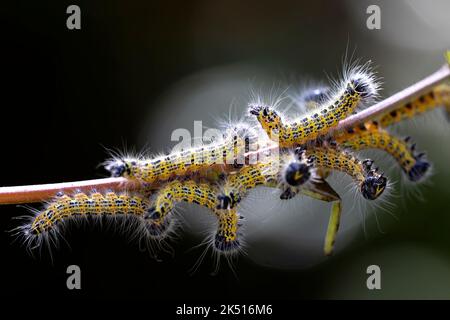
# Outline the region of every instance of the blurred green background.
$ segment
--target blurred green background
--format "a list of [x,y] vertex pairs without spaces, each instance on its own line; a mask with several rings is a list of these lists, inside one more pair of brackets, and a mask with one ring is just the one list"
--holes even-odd
[[[204,127],[217,127],[217,118],[225,119],[230,112],[244,115],[251,89],[280,92],[287,88],[294,91],[307,81],[327,81],[327,74],[338,75],[347,49],[363,61],[372,60],[383,82],[382,96],[387,97],[438,69],[444,63],[443,52],[450,47],[450,21],[446,15],[450,10],[449,1],[262,1],[112,1],[44,2],[18,1],[1,4],[2,35],[5,42],[2,61],[4,73],[4,104],[12,107],[2,120],[3,148],[9,157],[2,157],[2,168],[9,168],[1,177],[1,186],[78,180],[99,177],[106,174],[96,167],[108,155],[102,146],[110,148],[134,147],[138,150],[147,147],[156,152],[168,150],[175,144],[170,138],[173,130],[179,128],[193,129],[194,120],[202,120]],[[5,259],[1,295],[14,296],[39,288],[57,295],[68,295],[65,285],[65,266],[78,263],[82,268],[86,285],[82,292],[69,294],[97,298],[111,298],[120,295],[150,299],[270,298],[274,299],[327,298],[335,299],[450,298],[450,240],[449,189],[450,131],[440,112],[396,129],[402,135],[410,134],[434,164],[434,173],[428,184],[419,186],[423,200],[400,191],[392,200],[396,205],[391,214],[377,212],[379,229],[372,213],[363,229],[360,212],[348,211],[344,215],[335,256],[322,258],[322,243],[328,217],[326,205],[297,202],[264,210],[274,202],[265,194],[246,205],[249,212],[249,254],[236,262],[237,278],[224,264],[218,276],[210,276],[212,262],[208,257],[193,277],[187,273],[202,250],[186,251],[200,242],[205,213],[194,207],[183,208],[183,213],[193,217],[174,245],[175,257],[157,263],[115,233],[96,229],[74,230],[66,237],[71,247],[54,252],[53,263],[48,258],[32,259],[5,233],[1,238]],[[67,31],[65,8],[70,4],[79,4],[82,12],[82,30]],[[366,286],[366,267],[379,264],[382,274],[382,290],[369,291]],[[381,7],[381,30],[370,30],[366,27],[367,7],[373,3]],[[3,229],[9,229],[16,223],[10,218],[24,214],[25,209],[6,206],[0,208]]]

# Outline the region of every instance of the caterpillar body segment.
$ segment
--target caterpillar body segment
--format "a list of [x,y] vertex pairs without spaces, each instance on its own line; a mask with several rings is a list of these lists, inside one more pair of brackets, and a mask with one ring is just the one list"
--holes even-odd
[[360,191],[364,198],[371,200],[378,198],[383,192],[387,184],[387,180],[383,175],[379,173],[377,168],[372,168],[373,161],[369,159],[362,161],[358,159],[348,152],[335,147],[329,147],[320,146],[303,149],[301,148],[296,149],[298,153],[303,154],[314,167],[324,168],[343,172],[349,175],[357,182]]
[[263,186],[275,188],[279,188],[282,190],[281,199],[290,199],[301,191],[302,186],[315,179],[314,170],[306,161],[288,153],[280,154],[280,161],[270,161],[265,163],[261,163],[244,167],[235,174],[230,174],[225,182],[222,193],[219,196],[221,209],[227,209],[234,208],[241,200],[245,196],[249,190],[258,186]]
[[382,127],[386,127],[404,120],[409,119],[439,107],[444,107],[449,118],[450,116],[450,84],[444,83],[433,88],[429,93],[425,94],[401,107],[381,116],[378,122]]
[[138,196],[122,195],[118,195],[113,192],[109,192],[104,195],[95,191],[89,196],[84,193],[78,193],[71,197],[67,195],[63,195],[50,202],[46,208],[35,217],[30,227],[31,234],[38,234],[46,232],[51,229],[64,220],[79,216],[98,215],[126,215],[143,216],[150,206],[148,201]]
[[254,115],[270,139],[278,142],[280,147],[290,147],[303,144],[312,141],[325,134],[332,128],[336,126],[338,122],[354,112],[360,102],[373,98],[376,94],[377,90],[377,86],[374,82],[372,77],[359,72],[350,75],[348,80],[341,90],[327,102],[323,103],[314,110],[300,118],[293,121],[286,121],[277,111],[270,107],[258,104],[251,104],[249,110],[250,114]]
[[271,172],[272,163],[266,163],[264,164],[258,164],[244,167],[235,174],[230,174],[227,179],[223,187],[223,191],[219,194],[218,198],[220,202],[219,208],[223,210],[234,208],[241,200],[244,195],[251,189],[262,185],[272,187],[277,186],[275,174]]
[[237,211],[237,208],[222,210],[219,209],[215,211],[218,218],[218,223],[217,230],[214,236],[214,248],[218,251],[227,254],[232,254],[238,251],[242,248],[242,241],[240,235],[238,231],[241,226],[241,218]]
[[186,177],[190,174],[205,171],[215,169],[220,171],[225,164],[229,164],[238,167],[242,166],[245,160],[244,153],[249,150],[249,145],[253,139],[251,130],[245,130],[240,127],[235,127],[228,130],[223,141],[181,151],[150,159],[118,157],[106,162],[105,167],[113,177],[123,177],[140,181],[146,183],[150,183],[158,181],[167,181],[172,178]]
[[354,150],[371,149],[377,149],[382,150],[393,156],[410,181],[416,182],[425,177],[431,166],[429,162],[425,159],[425,153],[416,153],[415,148],[415,144],[410,144],[410,138],[401,139],[394,136],[385,130],[378,127],[377,122],[367,122],[357,127],[349,129],[335,137],[335,141],[344,148],[350,148]]
[[239,215],[236,208],[228,209],[219,209],[219,199],[216,188],[204,183],[198,183],[189,179],[188,181],[173,181],[168,183],[165,187],[161,189],[156,198],[154,207],[149,210],[145,217],[152,220],[159,220],[163,219],[172,212],[176,202],[185,201],[183,202],[194,203],[207,208],[217,217],[218,224],[214,235],[212,244],[216,251],[226,254],[233,253],[240,249],[242,245],[238,230],[241,225]]
[[161,239],[167,236],[172,229],[173,221],[170,216],[155,220],[149,220],[144,218],[151,206],[148,198],[137,194],[118,194],[114,192],[101,193],[95,191],[89,194],[79,192],[71,196],[63,194],[56,197],[46,205],[44,209],[36,212],[34,216],[30,217],[30,222],[19,227],[19,233],[24,239],[25,244],[30,248],[38,247],[45,241],[48,245],[57,244],[62,230],[68,222],[90,221],[92,218],[94,222],[101,218],[107,218],[109,219],[120,218],[122,222],[129,224],[129,230],[132,230],[133,237],[137,236],[141,239],[149,240],[154,238]]
[[190,203],[194,203],[207,208],[213,211],[218,207],[218,199],[216,190],[206,183],[197,183],[193,180],[181,181],[176,180],[166,184],[157,194],[154,205],[147,213],[144,217],[156,220],[161,219],[172,212],[176,203],[182,201]]

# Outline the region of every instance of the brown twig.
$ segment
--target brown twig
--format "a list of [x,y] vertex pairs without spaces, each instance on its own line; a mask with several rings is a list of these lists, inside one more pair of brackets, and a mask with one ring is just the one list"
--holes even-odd
[[[105,189],[120,190],[126,182],[128,189],[133,189],[139,185],[136,183],[131,183],[124,178],[107,178],[103,179],[99,179],[62,183],[22,186],[0,188],[0,204],[14,204],[40,202],[48,199],[54,197],[57,192],[71,193],[77,190],[87,192],[93,189]],[[437,71],[424,79],[384,100],[364,110],[341,121],[332,131],[340,130],[347,127],[350,127],[391,111],[397,107],[425,93],[438,84],[450,78],[450,66],[447,64]],[[272,150],[274,146],[264,150],[259,150],[258,152]],[[245,155],[254,154],[254,152]]]

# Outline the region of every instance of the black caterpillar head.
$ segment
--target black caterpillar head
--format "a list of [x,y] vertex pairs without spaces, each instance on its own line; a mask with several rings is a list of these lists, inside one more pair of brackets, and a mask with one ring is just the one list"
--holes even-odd
[[105,165],[105,169],[110,172],[112,177],[125,177],[131,173],[131,170],[130,165],[134,164],[132,163],[127,163],[129,162],[121,159],[115,159]]
[[358,73],[350,77],[350,87],[364,99],[369,99],[375,97],[377,93],[377,88],[375,84],[374,86],[373,79],[364,74],[363,74]]
[[384,176],[374,172],[371,173],[373,174],[368,174],[366,178],[360,187],[362,195],[367,199],[370,200],[374,200],[378,198],[383,192],[385,189],[387,185],[387,180]]
[[266,131],[273,130],[279,130],[281,125],[281,119],[277,112],[273,109],[269,107],[256,104],[249,104],[249,113],[253,115],[257,116],[258,120]]
[[225,210],[233,208],[241,201],[241,197],[237,194],[231,192],[227,195],[228,194],[221,194],[217,196],[218,201],[219,199],[219,204],[217,205],[217,209]]
[[285,169],[284,174],[284,181],[291,186],[297,186],[301,185],[305,183],[310,179],[311,175],[310,166],[302,162],[290,162]]
[[387,185],[387,178],[383,176],[383,174],[378,173],[378,168],[373,168],[374,161],[370,159],[367,159],[361,162],[366,173],[366,177],[361,185],[360,190],[365,199],[374,200],[378,198],[382,194],[385,189]]

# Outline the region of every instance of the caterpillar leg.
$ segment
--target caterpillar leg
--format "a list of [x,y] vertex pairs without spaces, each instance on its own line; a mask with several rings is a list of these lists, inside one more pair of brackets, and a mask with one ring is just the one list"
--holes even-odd
[[346,133],[336,138],[336,140],[341,146],[355,150],[370,149],[379,149],[384,151],[394,157],[410,181],[416,182],[422,180],[431,166],[429,162],[425,158],[425,153],[421,153],[417,154],[415,151],[415,144],[410,145],[410,138],[400,139],[392,135],[383,129],[379,129],[372,123],[367,123],[356,128],[348,129]]

